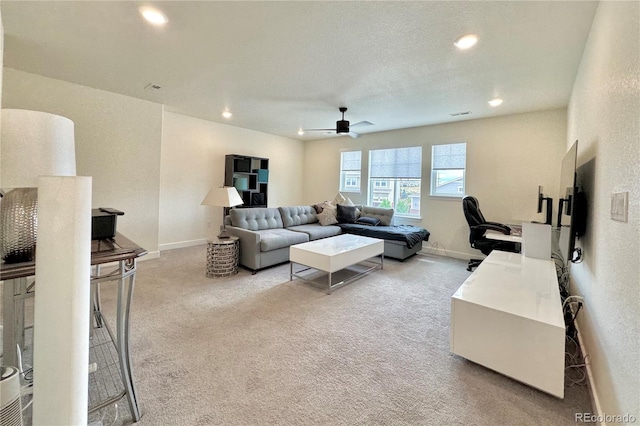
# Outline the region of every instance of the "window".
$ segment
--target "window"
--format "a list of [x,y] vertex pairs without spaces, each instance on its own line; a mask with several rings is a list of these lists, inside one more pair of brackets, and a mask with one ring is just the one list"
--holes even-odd
[[465,193],[466,146],[466,142],[454,144],[434,145],[432,148],[431,196],[463,197]]
[[373,206],[389,208],[394,208],[397,215],[418,217],[420,213],[421,169],[422,147],[409,147],[405,148],[373,150],[369,151],[369,186],[368,203]]
[[361,151],[341,152],[341,164],[340,187],[340,191],[349,192],[360,192],[361,170]]

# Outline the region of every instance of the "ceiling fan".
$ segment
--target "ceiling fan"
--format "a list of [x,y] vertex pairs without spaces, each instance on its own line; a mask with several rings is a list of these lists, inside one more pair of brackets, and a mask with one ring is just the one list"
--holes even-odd
[[350,126],[350,122],[344,119],[344,114],[348,109],[345,107],[340,107],[339,110],[342,114],[342,119],[337,121],[335,129],[302,129],[303,132],[311,131],[334,132],[337,134],[346,134],[353,138],[357,138],[361,135],[350,130],[350,129],[357,126],[368,126],[374,124],[367,121],[363,121]]

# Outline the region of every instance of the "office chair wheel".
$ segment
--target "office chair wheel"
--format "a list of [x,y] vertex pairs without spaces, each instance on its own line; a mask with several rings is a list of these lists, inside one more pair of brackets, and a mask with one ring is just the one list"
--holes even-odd
[[470,259],[468,264],[467,271],[468,271],[472,272],[474,267],[475,268],[478,267],[482,261],[481,259]]

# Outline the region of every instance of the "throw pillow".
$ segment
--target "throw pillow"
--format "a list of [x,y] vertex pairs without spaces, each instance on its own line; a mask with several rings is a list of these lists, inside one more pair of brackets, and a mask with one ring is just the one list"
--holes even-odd
[[355,205],[350,198],[345,198],[347,199],[343,202],[339,204],[342,204],[344,206],[355,206]]
[[380,219],[369,217],[361,217],[357,219],[355,223],[363,225],[374,226],[378,226],[380,223]]
[[358,209],[354,206],[347,206],[339,204],[337,206],[337,219],[339,223],[353,223],[357,220]]
[[333,205],[336,205],[344,203],[346,200],[346,199],[339,191],[336,196],[332,202]]
[[337,206],[328,201],[326,201],[319,205],[323,210],[330,210],[335,217],[337,213]]
[[336,216],[332,213],[330,209],[325,208],[321,213],[317,215],[317,217],[320,223],[320,225],[324,226],[331,225],[338,223]]

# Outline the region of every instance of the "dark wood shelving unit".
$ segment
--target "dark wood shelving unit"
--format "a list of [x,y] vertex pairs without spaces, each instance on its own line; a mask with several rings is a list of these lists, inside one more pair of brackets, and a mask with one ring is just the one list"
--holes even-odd
[[268,203],[269,158],[265,158],[234,154],[225,155],[225,186],[235,186],[243,200],[244,204],[236,207],[242,208],[257,207],[267,207]]

